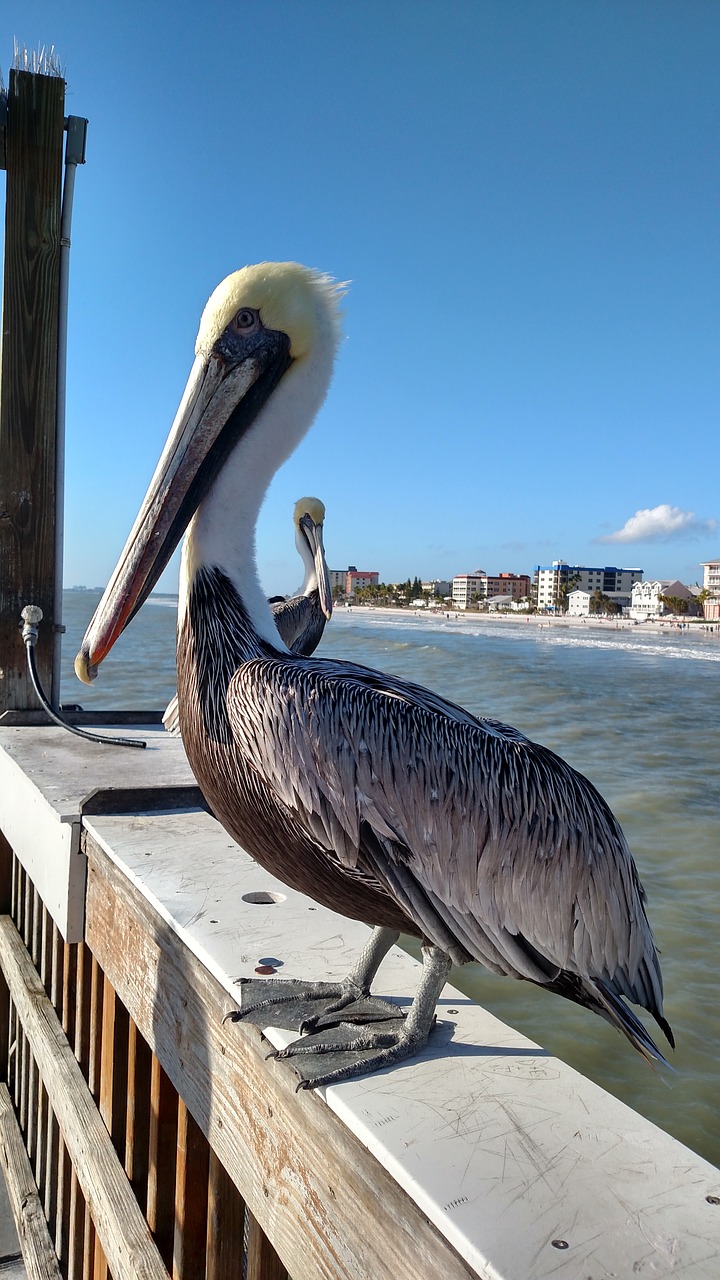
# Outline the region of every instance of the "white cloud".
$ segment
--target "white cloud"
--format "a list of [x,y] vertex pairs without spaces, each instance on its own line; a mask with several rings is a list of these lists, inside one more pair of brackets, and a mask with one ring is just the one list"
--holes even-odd
[[694,512],[687,512],[668,504],[660,504],[654,508],[638,510],[618,531],[595,539],[600,543],[626,543],[664,541],[713,535],[717,527],[717,523],[714,519],[702,520],[698,519]]

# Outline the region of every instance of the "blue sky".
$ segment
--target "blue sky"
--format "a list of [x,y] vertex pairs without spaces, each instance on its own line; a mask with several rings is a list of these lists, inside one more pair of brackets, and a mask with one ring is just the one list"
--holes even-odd
[[[292,505],[300,494],[316,494],[327,503],[326,544],[330,565],[377,569],[384,581],[474,570],[530,572],[537,561],[642,566],[647,577],[701,579],[700,561],[720,555],[718,322],[719,268],[720,7],[706,0],[385,0],[206,0],[198,4],[4,1],[0,15],[0,61],[6,81],[15,39],[31,48],[54,44],[66,73],[68,113],[89,117],[87,164],[77,177],[73,230],[68,401],[66,583],[105,583],[144,493],[185,382],[202,305],[219,278],[249,261],[296,259],[349,281],[345,338],[329,398],[312,432],[273,482],[258,527],[258,565],[268,592],[291,590],[302,577],[292,540]],[[172,590],[177,567],[162,580]]]

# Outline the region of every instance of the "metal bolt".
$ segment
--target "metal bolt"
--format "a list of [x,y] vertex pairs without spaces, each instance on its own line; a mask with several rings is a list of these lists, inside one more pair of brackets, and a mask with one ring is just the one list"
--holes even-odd
[[720,1196],[714,1195],[707,1195],[705,1198],[708,1203],[714,1205],[720,1205]]

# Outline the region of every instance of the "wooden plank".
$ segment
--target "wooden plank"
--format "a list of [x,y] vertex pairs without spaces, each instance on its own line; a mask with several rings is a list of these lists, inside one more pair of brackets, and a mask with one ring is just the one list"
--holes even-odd
[[61,1132],[59,1144],[55,1226],[55,1251],[65,1271],[67,1267],[70,1214],[70,1204],[72,1173],[72,1158]]
[[62,935],[55,923],[52,930],[50,978],[50,1000],[59,1018],[62,1014],[63,964],[64,955]]
[[29,1280],[61,1280],[61,1273],[44,1216],[42,1207],[7,1088],[0,1083],[0,1157],[5,1175],[9,1200]]
[[76,1175],[72,1173],[71,1184],[69,1226],[67,1270],[67,1280],[82,1280],[85,1224],[85,1202]]
[[157,1058],[153,1055],[151,1069],[148,1193],[147,1200],[147,1221],[169,1272],[172,1266],[174,1242],[174,1221],[178,1102],[176,1090]]
[[83,1253],[82,1280],[92,1280],[94,1269],[94,1264],[96,1241],[96,1235],[89,1208],[86,1203],[85,1211],[84,1232]]
[[92,1280],[106,1280],[108,1273],[107,1261],[104,1254],[100,1240],[96,1236],[94,1244]]
[[0,920],[0,961],[34,1055],[38,1063],[67,1148],[115,1280],[166,1280],[166,1271],[130,1188],[109,1136],[90,1094],[58,1019],[12,923],[5,917]]
[[185,1105],[180,1098],[178,1108],[177,1164],[175,1192],[175,1220],[172,1280],[205,1280],[206,1274],[209,1150],[207,1141]]
[[40,966],[40,954],[42,919],[42,903],[37,890],[33,885],[32,897],[31,920],[31,944],[29,948],[33,963],[38,970]]
[[22,923],[24,908],[24,896],[27,877],[24,867],[20,863],[18,867],[17,884],[17,891],[13,916],[14,923],[20,932],[22,931]]
[[31,1056],[29,1063],[28,1082],[27,1122],[25,1133],[26,1147],[30,1161],[34,1161],[37,1138],[38,1096],[40,1083],[37,1065]]
[[[21,866],[13,851],[12,864],[12,883],[11,904],[9,913],[15,921],[16,919],[17,898],[19,887],[19,878],[21,874]],[[6,844],[12,848],[4,833],[2,833],[2,837]]]
[[32,930],[33,901],[36,891],[32,880],[29,876],[26,882],[26,889],[24,903],[24,916],[23,927],[20,931],[26,948],[29,952],[31,948]]
[[52,971],[52,919],[46,907],[43,907],[43,913],[40,973],[41,979],[48,995],[50,994]]
[[75,1037],[76,995],[77,961],[77,944],[70,944],[66,942],[63,947],[63,974],[62,997],[62,1010],[61,1023],[70,1043],[74,1045]]
[[105,977],[103,997],[102,1042],[99,1109],[120,1159],[124,1161],[127,1105],[128,1062],[128,1043],[129,1021],[127,1013],[107,977]]
[[90,1021],[92,978],[92,957],[85,943],[78,946],[77,983],[77,1008],[74,1049],[76,1058],[87,1081],[90,1046]]
[[288,1280],[288,1273],[254,1216],[247,1211],[246,1216],[246,1263],[245,1280]]
[[38,1097],[36,1141],[35,1148],[31,1161],[33,1165],[35,1180],[41,1200],[43,1200],[46,1186],[46,1165],[48,1116],[49,1106],[46,1089],[40,1079]]
[[[423,1275],[455,1280],[475,1275],[428,1221],[422,1211],[317,1096],[305,1091],[295,1093],[295,1075],[282,1064],[264,1061],[266,1046],[258,1029],[242,1024],[223,1026],[227,995],[108,857],[88,838],[87,940],[150,1045],[294,1280],[409,1280]],[[374,1230],[366,1230],[371,1215]]]
[[244,1248],[245,1204],[237,1189],[215,1153],[211,1149],[209,1160],[206,1262],[206,1280],[242,1280]]
[[100,1093],[104,982],[104,976],[97,959],[93,956],[91,970],[90,1013],[87,1080],[90,1091],[95,1100],[99,1100]]
[[128,1046],[128,1085],[126,1129],[125,1170],[141,1210],[145,1213],[147,1209],[149,1168],[151,1067],[152,1056],[149,1047],[132,1020],[130,1020]]
[[[21,1021],[20,1048],[20,1085],[19,1106],[17,1110],[21,1131],[25,1134],[27,1127],[28,1101],[31,1061],[31,1054],[27,1039]],[[18,1013],[21,1018],[19,1008]]]
[[18,626],[22,607],[29,602],[42,607],[44,619],[35,651],[41,681],[48,690],[51,684],[54,612],[55,501],[55,448],[62,163],[65,85],[63,79],[12,70],[10,74],[6,139],[7,174],[1,368],[0,375],[0,511],[0,651],[3,655],[3,677],[0,681],[0,709],[36,707],[38,703],[27,671],[25,651]]
[[[15,860],[9,842],[0,830],[0,914],[8,914],[11,910],[13,897]],[[0,974],[0,1079],[9,1080],[9,1052],[11,1041],[11,1009],[8,987]]]
[[50,1224],[55,1222],[57,1212],[58,1174],[60,1155],[60,1136],[59,1127],[54,1112],[49,1103],[50,1107],[46,1132],[45,1181],[43,1200],[46,1219]]

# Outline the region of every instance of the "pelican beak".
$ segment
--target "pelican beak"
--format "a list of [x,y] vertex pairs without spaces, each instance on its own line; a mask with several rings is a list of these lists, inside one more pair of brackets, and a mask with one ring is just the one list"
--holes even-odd
[[83,681],[90,684],[116,640],[155,586],[199,504],[236,443],[249,428],[291,362],[287,335],[266,329],[250,351],[233,356],[221,337],[208,355],[197,355],[163,453],[115,570],[90,623],[75,661],[76,675]]
[[320,604],[325,617],[330,621],[333,606],[329,575],[324,549],[322,524],[317,524],[306,512],[298,522],[308,543],[313,558],[317,579]]

